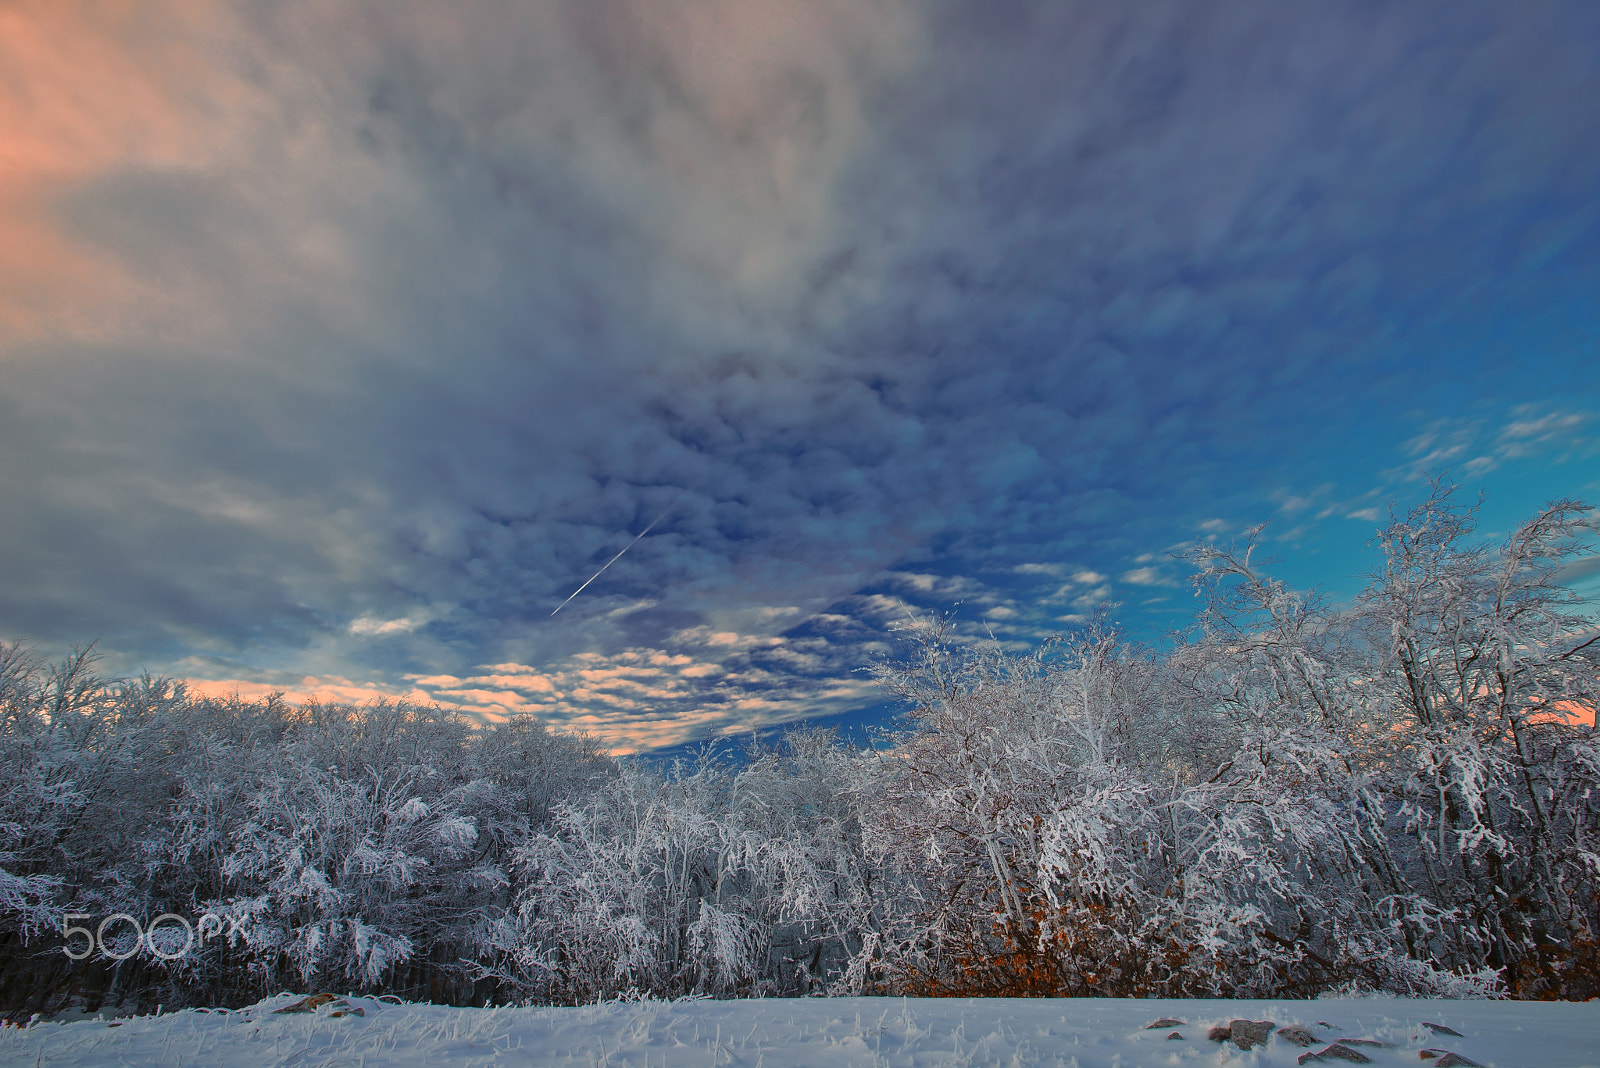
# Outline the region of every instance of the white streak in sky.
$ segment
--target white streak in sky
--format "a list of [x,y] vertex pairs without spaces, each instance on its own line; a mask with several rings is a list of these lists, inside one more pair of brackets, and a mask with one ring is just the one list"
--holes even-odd
[[609,560],[589,579],[579,587],[551,613],[551,618],[555,615],[597,578],[618,559],[641,539],[671,511],[681,499],[681,493],[673,502],[625,546]]

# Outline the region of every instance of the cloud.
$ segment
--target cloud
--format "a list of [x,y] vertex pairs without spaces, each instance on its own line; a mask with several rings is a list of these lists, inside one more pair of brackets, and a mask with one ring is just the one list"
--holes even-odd
[[402,618],[390,620],[382,620],[369,617],[363,617],[353,621],[348,627],[351,634],[377,636],[406,633],[415,630],[426,622],[422,619]]
[[1565,412],[1541,412],[1536,405],[1521,405],[1512,412],[1513,418],[1500,429],[1497,438],[1500,454],[1505,457],[1518,458],[1534,455],[1550,445],[1569,446],[1581,442],[1580,430],[1594,419],[1587,413]]
[[1582,582],[1600,575],[1600,556],[1585,556],[1571,560],[1562,566],[1555,576],[1555,580],[1564,584],[1569,584]]
[[208,678],[202,665],[190,671],[189,689],[202,695],[256,699],[277,693],[292,701],[363,703],[402,699],[457,708],[484,723],[500,722],[511,716],[531,714],[558,728],[588,732],[612,752],[627,753],[682,744],[701,737],[737,734],[803,718],[824,718],[874,700],[876,694],[868,677],[841,669],[840,657],[860,655],[857,646],[844,651],[825,642],[699,630],[677,633],[664,648],[626,648],[611,653],[583,652],[537,666],[513,662],[478,665],[462,674],[406,674],[397,685],[365,685],[337,676],[272,679]]
[[1156,586],[1173,585],[1172,580],[1163,575],[1158,569],[1147,566],[1126,571],[1122,573],[1121,580],[1130,584],[1147,587]]
[[940,576],[907,572],[891,572],[888,577],[890,582],[897,586],[907,590],[925,594],[931,592],[942,583]]
[[[871,684],[864,678],[849,680],[805,675],[825,665],[824,658],[779,648],[771,650],[759,662],[744,658],[715,660],[651,649],[626,649],[613,654],[580,653],[561,663],[540,666],[503,664],[481,674],[411,678],[416,690],[436,702],[458,707],[491,723],[515,714],[534,714],[557,727],[588,732],[613,752],[622,753],[678,745],[700,737],[748,732],[803,717],[817,718],[846,710],[872,697]],[[770,670],[774,662],[785,670]]]
[[293,703],[335,703],[363,705],[381,701],[409,700],[432,704],[431,695],[423,689],[380,686],[357,682],[339,676],[307,677],[280,685],[244,679],[215,679],[193,678],[184,681],[186,688],[191,694],[225,700],[234,697],[253,702],[277,695]]
[[1552,457],[1557,462],[1576,456],[1593,455],[1597,445],[1582,432],[1596,418],[1588,412],[1552,410],[1549,402],[1517,404],[1492,416],[1469,419],[1455,418],[1436,420],[1421,434],[1407,443],[1408,463],[1401,473],[1413,481],[1457,467],[1466,477],[1482,477],[1509,462],[1540,456]]
[[[1560,3],[1516,16],[1493,4],[1387,10],[1074,3],[635,2],[427,7],[291,2],[142,4],[137,15],[31,2],[0,15],[0,633],[59,644],[98,636],[115,666],[319,692],[426,693],[489,713],[532,706],[632,746],[863,701],[854,669],[885,647],[889,623],[960,599],[1008,641],[1072,621],[1112,595],[1111,582],[1162,584],[1142,552],[1230,526],[1216,516],[1352,514],[1372,504],[1351,494],[1414,437],[1405,471],[1447,462],[1490,475],[1542,456],[1581,456],[1597,397],[1569,338],[1591,336],[1600,128],[1573,100],[1596,96],[1592,6]],[[553,620],[549,611],[670,504],[672,512]],[[1496,339],[1511,338],[1537,370],[1510,377]]]

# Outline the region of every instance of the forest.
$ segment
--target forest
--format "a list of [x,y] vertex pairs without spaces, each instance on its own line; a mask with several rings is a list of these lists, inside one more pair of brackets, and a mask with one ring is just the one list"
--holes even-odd
[[1480,537],[1475,512],[1445,483],[1380,529],[1365,591],[1344,603],[1286,588],[1258,558],[1260,534],[1190,552],[1198,611],[1191,627],[1156,647],[1125,640],[1108,614],[1027,651],[973,638],[942,614],[905,628],[900,653],[876,669],[903,716],[874,746],[856,746],[815,728],[670,764],[604,755],[593,742],[521,717],[487,727],[448,709],[397,702],[358,707],[198,697],[169,679],[104,679],[87,651],[47,664],[19,644],[0,644],[0,1007],[15,1019],[72,1005],[235,1006],[281,990],[375,992],[450,1004],[581,1003],[616,997],[902,995],[1301,998],[1330,992],[1581,1000],[1600,995],[1600,636],[1592,610],[1556,579],[1564,560],[1593,551],[1594,512],[1580,501],[1556,501],[1501,539]]

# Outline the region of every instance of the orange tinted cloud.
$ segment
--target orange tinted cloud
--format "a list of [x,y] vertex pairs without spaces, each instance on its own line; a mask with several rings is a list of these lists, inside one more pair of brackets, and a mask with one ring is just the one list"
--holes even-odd
[[[510,714],[533,713],[560,729],[586,731],[617,755],[668,746],[704,737],[739,733],[852,708],[874,693],[874,684],[865,678],[835,679],[789,675],[753,664],[742,652],[756,648],[788,665],[786,639],[697,626],[674,634],[671,649],[629,648],[613,653],[583,652],[540,667],[509,662],[481,666],[478,674],[460,676],[443,674],[407,676],[407,681],[428,700],[461,709],[486,722],[498,722]],[[806,654],[793,650],[793,658],[805,659]]]
[[214,5],[196,0],[79,3],[25,0],[0,7],[0,338],[94,335],[130,313],[147,294],[119,268],[63,235],[52,212],[57,197],[94,174],[117,168],[179,169],[199,167],[226,142],[222,120],[237,94],[209,63],[223,24]]
[[[670,649],[635,647],[612,653],[584,652],[541,666],[509,662],[480,665],[475,674],[411,674],[401,686],[359,682],[337,675],[306,676],[292,686],[234,679],[186,679],[191,692],[209,696],[259,699],[278,692],[292,702],[318,701],[360,704],[382,699],[403,699],[455,708],[485,724],[497,723],[519,714],[535,714],[556,729],[586,732],[617,755],[681,744],[699,738],[733,735],[855,708],[875,692],[875,683],[861,676],[841,679],[784,674],[783,668],[816,667],[784,638],[697,626],[673,633]],[[754,648],[778,660],[763,668],[742,654]]]
[[329,703],[364,704],[379,700],[407,699],[427,704],[435,703],[433,697],[422,689],[389,687],[358,683],[339,676],[305,676],[298,685],[284,686],[237,679],[186,679],[185,684],[190,693],[200,696],[223,699],[235,696],[248,700],[260,700],[273,695],[280,695],[292,703],[314,702]]

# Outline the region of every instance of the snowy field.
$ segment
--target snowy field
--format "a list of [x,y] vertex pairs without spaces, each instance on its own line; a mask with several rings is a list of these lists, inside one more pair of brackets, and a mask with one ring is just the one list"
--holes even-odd
[[[1450,1053],[1486,1068],[1600,1066],[1600,1004],[1425,1001],[1388,998],[1313,1001],[995,1000],[864,998],[745,1001],[614,1002],[591,1007],[470,1009],[353,998],[294,1015],[274,1012],[298,1000],[284,994],[237,1012],[187,1011],[115,1021],[42,1022],[0,1030],[0,1064],[42,1066],[180,1065],[185,1066],[378,1066],[577,1065],[640,1068],[704,1068],[731,1065],[795,1068],[832,1065],[983,1066],[1294,1065],[1343,1038],[1346,1049],[1378,1066],[1441,1064]],[[1208,1031],[1237,1019],[1272,1022],[1278,1027],[1263,1045],[1244,1050],[1232,1041],[1210,1041]],[[1298,1045],[1282,1032],[1298,1026],[1317,1038],[1309,1048]],[[1460,1031],[1460,1038],[1434,1031],[1429,1023]],[[1330,1054],[1318,1063],[1361,1063]],[[1163,1017],[1184,1022],[1149,1029]]]

